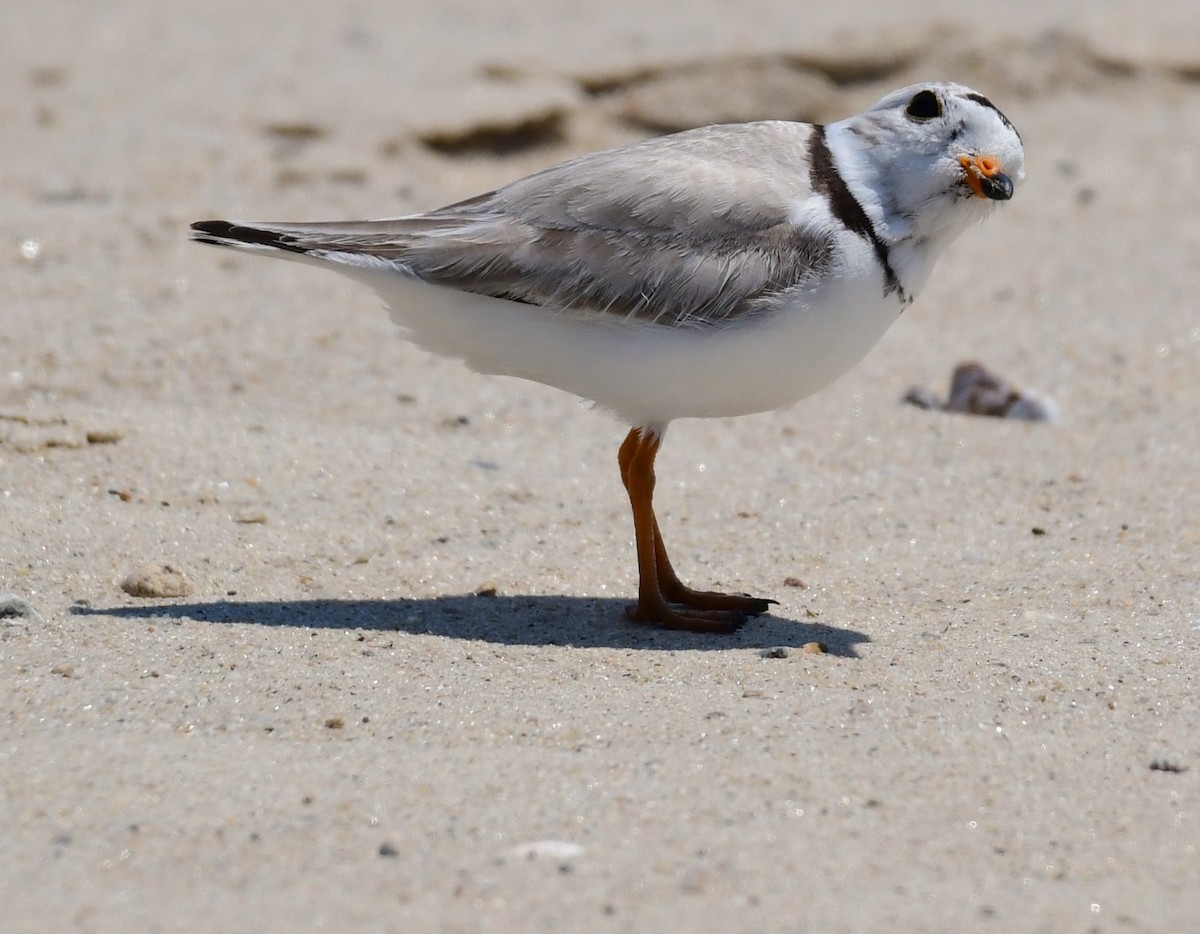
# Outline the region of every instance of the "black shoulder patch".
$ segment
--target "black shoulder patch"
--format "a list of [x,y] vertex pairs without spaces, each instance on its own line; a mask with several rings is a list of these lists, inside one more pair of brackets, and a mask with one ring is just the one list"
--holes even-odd
[[810,184],[815,191],[825,194],[829,202],[831,213],[850,230],[866,239],[872,246],[884,272],[885,282],[885,294],[899,293],[901,300],[905,301],[905,292],[891,264],[887,246],[879,237],[865,211],[849,189],[834,163],[826,138],[826,128],[822,125],[815,125],[809,142],[810,172]]

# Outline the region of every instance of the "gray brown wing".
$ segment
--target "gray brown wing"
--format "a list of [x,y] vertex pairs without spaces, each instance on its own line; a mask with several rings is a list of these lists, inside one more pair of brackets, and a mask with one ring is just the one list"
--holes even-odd
[[774,122],[726,127],[710,127],[588,155],[522,179],[496,191],[421,216],[350,224],[254,225],[275,247],[347,260],[394,263],[422,281],[475,293],[587,314],[616,314],[671,324],[703,324],[756,311],[770,295],[793,287],[827,267],[833,244],[828,232],[801,229],[788,221],[788,210],[811,194],[805,160],[808,126]]

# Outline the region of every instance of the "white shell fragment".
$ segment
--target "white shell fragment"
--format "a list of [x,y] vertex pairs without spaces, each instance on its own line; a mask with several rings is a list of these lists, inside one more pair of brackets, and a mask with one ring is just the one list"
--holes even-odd
[[543,859],[561,861],[565,861],[581,856],[584,852],[584,847],[571,842],[551,839],[530,842],[521,844],[513,848],[512,855],[519,858],[528,859]]

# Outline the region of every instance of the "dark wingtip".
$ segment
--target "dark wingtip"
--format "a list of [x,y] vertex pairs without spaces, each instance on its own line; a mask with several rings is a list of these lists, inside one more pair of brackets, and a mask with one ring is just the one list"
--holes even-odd
[[294,238],[276,231],[250,226],[240,225],[226,220],[204,220],[195,222],[190,225],[193,240],[202,243],[227,246],[240,243],[267,247],[303,253],[304,249],[296,244]]
[[220,220],[202,220],[190,224],[190,230],[201,233],[216,236],[228,236],[229,232],[234,229],[234,225],[228,221]]

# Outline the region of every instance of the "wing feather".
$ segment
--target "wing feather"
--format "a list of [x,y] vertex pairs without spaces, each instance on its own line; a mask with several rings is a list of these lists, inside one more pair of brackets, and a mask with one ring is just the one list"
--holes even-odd
[[302,253],[388,262],[426,283],[587,315],[620,315],[667,324],[701,326],[760,310],[768,298],[826,270],[834,244],[830,231],[798,227],[788,219],[796,204],[812,196],[805,154],[811,128],[798,123],[766,122],[754,124],[708,127],[587,155],[521,179],[503,188],[424,214],[392,220],[349,223],[253,226],[261,235],[257,243]]

